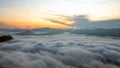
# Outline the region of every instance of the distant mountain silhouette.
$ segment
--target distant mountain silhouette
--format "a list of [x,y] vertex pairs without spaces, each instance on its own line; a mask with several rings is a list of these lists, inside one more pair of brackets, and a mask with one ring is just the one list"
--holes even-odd
[[70,32],[72,34],[84,34],[88,35],[101,36],[107,36],[120,37],[120,28],[118,29],[77,29]]

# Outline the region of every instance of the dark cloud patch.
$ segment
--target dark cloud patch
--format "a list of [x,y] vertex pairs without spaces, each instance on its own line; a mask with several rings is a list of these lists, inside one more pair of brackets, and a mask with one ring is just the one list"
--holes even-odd
[[72,26],[68,24],[65,24],[67,23],[59,20],[52,19],[44,18],[44,19],[49,21],[53,23],[64,25],[68,26]]
[[53,15],[60,18],[67,20],[73,21],[74,20],[72,16],[61,15],[57,14],[51,14]]
[[75,16],[75,19],[74,17],[75,23],[72,25],[79,28],[120,28],[119,25],[120,27],[120,19],[112,19],[108,20],[96,21],[91,21],[85,16],[87,15],[77,15],[79,16]]

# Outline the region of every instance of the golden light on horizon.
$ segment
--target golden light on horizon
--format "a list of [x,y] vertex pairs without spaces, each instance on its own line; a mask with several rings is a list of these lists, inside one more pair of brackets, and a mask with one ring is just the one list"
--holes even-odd
[[[36,28],[47,28],[45,27],[54,28],[60,28],[61,29],[70,28],[70,26],[65,25],[53,22],[47,21],[49,20],[42,19],[38,19],[34,18],[36,19],[26,18],[15,18],[17,19],[13,18],[15,19],[11,18],[6,20],[7,19],[2,19],[1,17],[1,21],[5,23],[16,27],[17,28],[21,28],[25,29],[25,28],[29,29]],[[70,21],[62,20],[61,21],[65,23],[67,22],[68,24],[68,22],[71,23]],[[55,20],[57,20],[56,18]],[[59,21],[60,21],[60,20],[59,19]]]

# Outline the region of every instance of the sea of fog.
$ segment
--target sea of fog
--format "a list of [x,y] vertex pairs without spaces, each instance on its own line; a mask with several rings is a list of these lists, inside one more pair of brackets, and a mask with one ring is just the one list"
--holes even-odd
[[111,37],[104,37],[94,36],[80,35],[65,33],[60,34],[48,35],[43,36],[39,35],[18,35],[11,32],[11,34],[14,39],[10,41],[6,42],[0,43],[0,68],[120,68],[120,39]]

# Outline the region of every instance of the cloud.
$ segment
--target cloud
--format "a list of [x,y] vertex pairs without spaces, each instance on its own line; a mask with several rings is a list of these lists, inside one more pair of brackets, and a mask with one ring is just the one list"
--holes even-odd
[[[26,68],[119,68],[120,66],[120,45],[119,40],[115,39],[97,37],[89,36],[66,35],[62,34],[64,35],[49,36],[41,37],[39,39],[38,35],[37,37],[28,36],[22,37],[16,37],[15,40],[7,42],[8,43],[0,44],[0,67],[5,68]],[[52,37],[52,41],[51,39]],[[70,36],[72,37],[69,37]]]
[[45,20],[47,20],[53,23],[64,25],[68,26],[72,26],[68,24],[65,24],[67,23],[59,20],[49,19],[46,18]]
[[73,26],[71,25],[74,21],[74,17],[73,16],[69,16],[57,14],[50,14],[51,16],[51,18],[43,18],[43,19],[48,21],[52,23],[59,24],[67,26]]
[[79,28],[92,28],[90,27],[95,28],[120,28],[119,25],[120,27],[120,19],[112,19],[108,20],[96,21],[90,21],[87,17],[86,15],[77,15],[79,16],[75,16],[75,19],[74,17],[75,23],[72,25]]
[[91,0],[93,1],[89,0],[65,0],[68,2],[77,3],[81,3],[94,4],[103,4],[107,2],[107,0],[104,1],[104,0],[99,1],[101,0]]
[[59,18],[62,19],[72,21],[75,19],[71,16],[62,15],[58,14],[51,14],[54,15],[54,16]]
[[6,24],[7,23],[1,22],[0,23],[0,28],[14,28],[14,26]]

